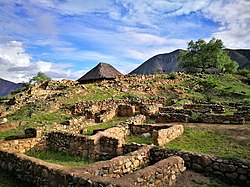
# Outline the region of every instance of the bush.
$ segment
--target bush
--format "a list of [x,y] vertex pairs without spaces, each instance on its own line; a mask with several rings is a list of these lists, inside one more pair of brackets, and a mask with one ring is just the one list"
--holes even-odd
[[176,79],[177,77],[177,73],[175,72],[170,72],[169,75],[169,79]]
[[241,69],[243,70],[239,70],[238,69],[237,74],[248,78],[249,77],[250,79],[250,70],[246,69]]

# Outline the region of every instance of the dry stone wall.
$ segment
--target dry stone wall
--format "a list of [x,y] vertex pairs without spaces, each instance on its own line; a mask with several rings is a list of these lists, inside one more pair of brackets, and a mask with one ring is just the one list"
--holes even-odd
[[175,183],[178,175],[184,171],[185,171],[184,162],[180,157],[170,157],[166,159],[164,159],[153,165],[137,171],[133,173],[127,175],[117,180],[120,181],[128,181],[127,186],[126,184],[127,187],[134,186],[150,186],[155,187],[166,186],[174,186]]
[[180,122],[187,123],[189,119],[189,116],[187,114],[175,113],[161,113],[153,117],[156,118],[156,122],[159,123],[163,123],[176,122]]
[[202,111],[210,109],[213,111],[211,112],[218,113],[223,113],[225,112],[224,107],[222,104],[191,104],[187,105],[184,105],[183,108],[186,109],[200,111]]
[[119,106],[118,104],[117,112],[117,116],[120,117],[130,117],[135,115],[135,106],[130,105],[120,104]]
[[215,174],[214,175],[225,179],[228,181],[245,186],[250,185],[250,161],[248,160],[235,160],[225,159],[219,158],[204,154],[199,154],[191,152],[181,151],[175,151],[163,148],[155,148],[157,147],[150,149],[150,154],[151,162],[153,163],[158,162],[158,161],[173,155],[182,157],[185,162],[185,166],[194,170],[198,172]]
[[183,125],[174,125],[166,129],[157,130],[153,130],[152,137],[154,146],[155,145],[157,145],[162,146],[173,140],[179,136],[184,132],[184,128]]
[[128,130],[124,127],[114,127],[106,130],[102,132],[98,132],[98,133],[92,136],[88,136],[73,134],[62,132],[55,132],[49,133],[46,142],[49,149],[60,151],[67,152],[71,154],[77,155],[94,159],[105,159],[114,157],[122,154],[122,146],[125,142],[125,137]]
[[[114,178],[101,176],[94,174],[106,175],[101,173],[105,171],[110,174],[112,169],[108,170],[109,171],[105,170],[105,163],[102,163],[101,170],[97,171],[93,174],[88,173],[88,169],[91,173],[91,167],[96,168],[95,164],[84,167],[72,168],[55,164],[48,163],[38,159],[34,158],[21,154],[13,153],[5,151],[0,151],[0,168],[15,175],[19,178],[32,184],[36,186],[48,186],[52,187],[65,186],[98,186],[121,187],[125,187],[142,186],[142,184],[150,184],[150,186],[159,186],[159,184],[168,184],[168,186],[172,186],[176,178],[177,174],[185,170],[183,164],[183,160],[179,157],[172,157],[164,160],[154,165],[144,169],[137,171],[133,174],[129,174],[125,175],[120,178]],[[128,172],[126,169],[133,165],[136,163],[123,162],[125,171],[120,171],[124,174]],[[137,158],[144,157],[139,154]],[[110,168],[114,168],[111,163]],[[115,173],[115,170],[112,171]]]
[[30,150],[35,147],[44,148],[45,146],[45,140],[41,137],[37,137],[39,138],[32,138],[22,139],[12,140],[4,141],[0,141],[0,150],[7,151],[9,151],[19,153],[24,153]]
[[162,104],[144,104],[146,105],[141,105],[140,108],[140,114],[142,114],[148,116],[152,114],[155,114],[159,112],[159,108],[162,107]]
[[138,168],[147,166],[149,162],[149,156],[150,158],[149,152],[150,148],[149,146],[145,146],[143,147],[127,156],[119,156],[108,161],[105,161],[97,162],[91,165],[92,166],[85,169],[90,173],[97,176],[107,176],[113,178],[118,178],[124,176],[125,174],[133,172],[138,169]]

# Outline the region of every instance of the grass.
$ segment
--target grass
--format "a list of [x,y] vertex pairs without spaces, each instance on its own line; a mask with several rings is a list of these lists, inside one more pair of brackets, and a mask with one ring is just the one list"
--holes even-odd
[[176,150],[184,150],[197,152],[199,153],[212,154],[216,156],[227,158],[238,159],[236,158],[246,159],[250,160],[250,143],[245,144],[247,145],[237,143],[231,138],[226,134],[222,132],[222,133],[219,132],[211,129],[207,129],[191,128],[187,126],[185,126],[183,135],[165,145],[165,147]]
[[36,123],[27,123],[27,124],[19,126],[10,130],[2,132],[0,132],[0,139],[3,139],[9,136],[12,136],[20,134],[24,134],[24,130],[27,128],[38,127],[38,126],[42,126],[42,124]]
[[[190,79],[179,84],[175,87],[182,88],[188,88],[184,93],[190,95],[187,97],[194,101],[206,101],[207,95],[211,96],[212,100],[212,101],[217,102],[245,102],[249,104],[250,104],[250,85],[246,84],[240,80],[243,78],[239,75],[226,74],[222,75],[212,74],[204,74],[200,75],[190,75]],[[210,83],[215,86],[214,88],[206,90],[206,88],[202,87],[202,83],[203,83],[206,82]]]
[[0,171],[0,187],[31,187],[35,185],[31,185],[26,183],[22,181],[16,177],[12,175],[1,170]]
[[89,135],[91,135],[92,134],[94,130],[101,129],[106,129],[114,126],[118,124],[127,120],[129,118],[125,117],[117,117],[115,118],[114,118],[111,120],[107,122],[98,124],[99,125],[89,126],[87,129],[86,133],[84,134]]
[[85,166],[90,164],[94,162],[94,161],[83,157],[71,155],[63,152],[59,152],[50,150],[35,150],[24,153],[29,156],[30,156],[43,160],[47,162],[58,164],[65,166],[75,167],[80,166]]
[[149,145],[152,144],[152,138],[150,137],[144,137],[138,134],[133,134],[135,135],[131,135],[126,138],[126,143],[129,144],[127,143],[132,143],[134,142],[140,144],[145,144]]
[[31,117],[29,115],[31,108],[30,106],[25,106],[27,107],[23,107],[15,112],[9,116],[8,117],[9,120],[12,121],[32,122],[51,122],[49,123],[55,122],[59,123],[64,122],[64,121],[69,119],[71,115],[69,114],[64,113],[62,110],[59,110],[52,112],[49,113],[45,111],[37,111],[33,109],[34,111]]

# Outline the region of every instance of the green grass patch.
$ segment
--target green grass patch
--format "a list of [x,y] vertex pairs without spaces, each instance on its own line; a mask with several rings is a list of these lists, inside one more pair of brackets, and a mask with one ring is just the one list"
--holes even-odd
[[92,134],[94,130],[101,129],[106,129],[114,126],[118,124],[127,120],[129,118],[125,117],[119,117],[114,118],[111,120],[107,122],[98,124],[99,125],[90,126],[88,127],[86,132],[85,135],[90,135]]
[[53,112],[41,111],[36,111],[35,108],[30,117],[29,114],[31,109],[27,105],[27,107],[23,107],[7,117],[10,121],[14,121],[31,122],[51,122],[51,123],[55,122],[60,123],[70,119],[71,115],[69,114],[67,114],[61,110],[58,110]]
[[15,128],[8,130],[9,131],[0,132],[0,139],[3,139],[9,136],[12,136],[20,134],[24,134],[24,130],[27,128],[29,128],[43,126],[43,124],[35,123],[27,123],[27,124],[19,126]]
[[126,138],[126,143],[129,144],[127,143],[132,143],[134,142],[140,144],[145,144],[149,145],[152,144],[152,137],[144,137],[138,134],[133,134],[135,135],[131,135]]
[[34,150],[24,153],[29,156],[30,156],[43,160],[47,162],[53,163],[65,166],[77,167],[78,166],[85,166],[90,164],[94,162],[94,161],[83,157],[71,155],[63,152],[54,151],[50,150]]
[[27,183],[22,181],[16,177],[10,174],[5,172],[5,171],[0,170],[0,187],[31,187],[35,185],[27,184]]
[[235,142],[231,139],[225,133],[221,133],[210,129],[206,129],[192,128],[185,126],[183,135],[165,145],[165,147],[176,150],[184,150],[197,152],[199,153],[212,154],[216,156],[227,158],[237,159],[246,159],[250,160],[250,143],[244,144],[239,144]]

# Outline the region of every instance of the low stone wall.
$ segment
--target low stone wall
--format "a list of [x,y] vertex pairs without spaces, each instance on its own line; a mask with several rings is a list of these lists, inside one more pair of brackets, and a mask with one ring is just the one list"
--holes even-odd
[[223,113],[225,112],[224,107],[222,104],[187,104],[182,107],[185,109],[200,111],[211,109],[213,111],[211,112],[218,113]]
[[45,140],[41,137],[37,137],[39,138],[32,138],[22,139],[12,140],[4,141],[0,141],[0,150],[7,151],[9,151],[17,153],[24,153],[30,150],[35,147],[42,148],[46,147],[45,146]]
[[90,158],[91,159],[109,159],[122,154],[122,146],[125,142],[125,137],[128,130],[124,127],[114,127],[106,130],[102,132],[98,132],[98,133],[92,136],[79,135],[62,132],[55,132],[49,133],[46,142],[49,149],[60,151],[67,152],[71,154]]
[[159,110],[160,113],[178,113],[190,115],[192,114],[192,111],[188,109],[182,109],[171,107],[160,107]]
[[128,144],[124,144],[123,147],[123,153],[124,155],[135,151],[143,147],[145,145],[141,144],[135,143],[132,143]]
[[162,107],[162,104],[144,104],[146,105],[141,105],[140,108],[140,114],[142,114],[148,116],[152,114],[155,114],[159,112],[159,108]]
[[162,160],[151,166],[149,166],[145,168],[130,174],[126,175],[123,177],[118,179],[117,181],[126,181],[126,187],[135,186],[150,186],[154,187],[167,186],[174,186],[177,176],[184,171],[185,171],[184,162],[182,158],[178,157],[169,157],[169,158]]
[[[48,163],[38,159],[21,154],[17,154],[3,151],[0,151],[0,168],[15,175],[21,179],[37,186],[49,186],[53,187],[62,186],[99,186],[120,187],[147,186],[172,186],[176,178],[177,174],[185,170],[182,159],[178,157],[172,157],[159,162],[154,165],[124,176],[120,178],[110,178],[113,176],[108,173],[116,173],[115,170],[107,170],[103,162],[100,170],[93,170],[99,163],[95,163],[86,167],[72,168],[55,164]],[[142,158],[143,161],[135,160],[139,162],[127,161],[124,158],[123,166],[121,169],[121,173],[127,173],[131,167],[141,163],[147,164],[147,155],[144,156],[139,154],[137,158]],[[105,170],[110,177],[104,177]],[[109,167],[114,168],[112,164]],[[113,164],[117,161],[113,160]],[[93,174],[88,173],[93,171]],[[118,162],[118,167],[120,167]]]
[[23,124],[20,122],[8,122],[0,124],[0,132],[3,132],[11,129],[19,126]]
[[232,115],[228,115],[212,114],[203,114],[199,116],[198,116],[196,120],[197,122],[206,123],[211,123],[224,124],[222,123],[227,124],[244,124],[245,122],[245,118],[241,116]]
[[132,117],[126,121],[126,124],[130,125],[133,124],[134,125],[141,124],[146,121],[147,117],[146,119],[146,116],[142,115],[137,115],[133,117]]
[[112,181],[108,181],[110,180],[102,177],[90,175],[86,170],[82,169],[81,172],[76,172],[71,168],[54,164],[48,163],[38,159],[34,158],[21,154],[16,154],[8,152],[0,151],[0,168],[15,175],[21,180],[26,181],[37,186],[49,186],[53,187],[62,186],[84,186],[101,185],[106,186],[110,185]]
[[101,111],[102,110],[106,110],[113,107],[120,105],[130,105],[135,106],[136,111],[139,111],[140,106],[146,104],[153,104],[151,105],[158,104],[164,104],[165,102],[165,98],[154,98],[150,99],[108,99],[101,101],[80,101],[75,104],[71,110],[73,115],[77,115],[82,116],[82,115],[87,116],[86,110],[87,111],[91,111],[92,113],[96,113]]
[[238,111],[234,113],[235,118],[244,118],[246,122],[247,121],[250,122],[250,109],[246,110],[238,110]]
[[177,122],[181,122],[185,123],[188,122],[189,116],[185,114],[175,113],[161,113],[158,115],[153,117],[156,118],[156,122],[158,123],[162,123]]
[[117,112],[117,116],[120,117],[130,117],[135,115],[135,106],[122,104],[123,105],[118,105]]
[[227,181],[231,181],[233,183],[245,185],[250,185],[250,161],[248,160],[237,160],[223,159],[204,154],[199,154],[191,152],[181,151],[175,151],[163,148],[155,148],[157,147],[150,149],[150,153],[151,163],[159,162],[158,161],[173,155],[179,156],[183,158],[185,162],[185,166],[194,170],[198,172],[204,172],[213,174],[216,176],[226,179]]
[[108,121],[112,119],[116,116],[117,116],[117,107],[114,107],[110,109],[99,115],[95,118],[95,122],[99,123],[103,123]]
[[184,128],[183,125],[174,125],[166,129],[157,130],[153,130],[152,136],[153,144],[156,145],[162,146],[171,141],[179,136],[184,132]]
[[149,146],[145,146],[139,149],[134,152],[133,152],[128,156],[120,156],[112,159],[112,160],[97,162],[93,164],[91,164],[91,167],[87,167],[86,170],[91,174],[98,176],[107,176],[113,178],[118,178],[123,176],[128,173],[130,173],[136,170],[141,167],[144,167],[148,165],[150,156],[149,153],[150,148]]

